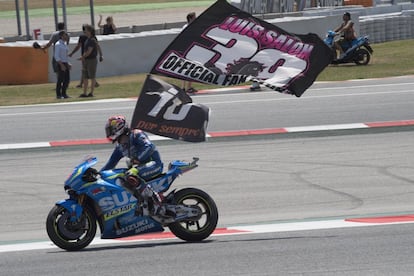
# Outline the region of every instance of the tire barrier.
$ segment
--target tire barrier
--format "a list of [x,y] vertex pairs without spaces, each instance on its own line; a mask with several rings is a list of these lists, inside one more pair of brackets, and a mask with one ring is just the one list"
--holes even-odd
[[371,42],[374,43],[379,43],[388,41],[410,39],[414,38],[414,10],[401,11],[403,12],[384,14],[380,16],[359,16],[360,30],[360,35],[368,35]]

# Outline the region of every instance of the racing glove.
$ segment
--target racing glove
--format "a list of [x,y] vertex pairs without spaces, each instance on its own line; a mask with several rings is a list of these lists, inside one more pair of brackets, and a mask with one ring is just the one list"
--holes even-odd
[[126,181],[132,186],[135,188],[138,188],[140,184],[140,181],[138,176],[139,170],[135,167],[133,167],[129,169],[125,174]]

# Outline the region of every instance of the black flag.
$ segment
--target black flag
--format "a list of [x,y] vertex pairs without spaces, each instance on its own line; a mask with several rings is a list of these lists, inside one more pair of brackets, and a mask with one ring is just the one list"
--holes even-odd
[[138,128],[144,131],[163,136],[191,142],[200,142],[205,141],[209,115],[209,108],[203,105],[192,103],[192,99],[179,87],[148,75],[136,104],[131,124],[131,128]]
[[286,31],[236,8],[225,1],[218,0],[185,28],[166,49],[159,58],[152,69],[151,74],[158,74],[190,81],[220,85],[236,85],[251,80],[257,81],[274,90],[285,93],[293,94],[300,97],[304,92],[315,80],[318,75],[331,61],[333,57],[331,50],[316,34],[293,34]]

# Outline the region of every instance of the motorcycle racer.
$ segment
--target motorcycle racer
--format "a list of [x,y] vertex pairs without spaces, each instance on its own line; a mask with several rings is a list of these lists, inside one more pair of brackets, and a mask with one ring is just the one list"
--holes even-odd
[[[157,192],[154,191],[151,186],[147,185],[146,181],[155,177],[162,173],[163,169],[163,164],[161,160],[160,155],[156,147],[142,130],[138,129],[130,129],[127,124],[125,116],[120,115],[116,115],[108,118],[105,128],[106,133],[106,137],[114,143],[117,143],[107,163],[102,167],[101,171],[113,169],[123,157],[129,157],[132,167],[126,172],[123,186],[133,194],[143,204],[136,210],[139,212],[148,211],[156,215],[164,215],[165,211],[161,204],[162,200]],[[148,199],[152,199],[153,208],[148,208],[147,203]]]

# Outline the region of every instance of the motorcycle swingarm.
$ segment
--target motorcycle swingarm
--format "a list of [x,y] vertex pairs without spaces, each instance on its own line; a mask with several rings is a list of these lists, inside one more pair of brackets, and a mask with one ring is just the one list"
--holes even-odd
[[197,220],[201,217],[202,211],[199,207],[195,206],[187,206],[181,205],[177,205],[175,206],[176,216],[175,221],[195,220]]
[[189,221],[195,221],[199,220],[202,214],[202,213],[201,209],[195,206],[196,207],[190,207],[182,205],[167,205],[166,208],[170,210],[174,210],[175,214],[176,212],[176,217],[171,217],[153,216],[152,218],[160,223],[165,226],[171,223]]

